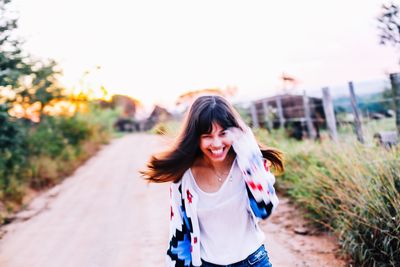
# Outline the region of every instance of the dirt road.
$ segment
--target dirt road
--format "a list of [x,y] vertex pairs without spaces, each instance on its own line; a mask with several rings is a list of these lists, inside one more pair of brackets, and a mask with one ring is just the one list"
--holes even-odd
[[[0,240],[0,267],[126,267],[131,266],[142,267],[157,267],[164,266],[164,256],[168,240],[168,185],[146,185],[139,177],[137,171],[142,168],[149,155],[163,147],[165,141],[159,137],[141,134],[132,134],[113,141],[92,158],[62,183],[34,199],[25,210],[17,214],[17,219],[12,223],[2,227],[1,231],[5,233]],[[282,203],[270,220],[261,224],[267,235],[266,243],[273,266],[342,266],[342,262],[335,259],[332,252],[336,248],[330,239],[323,236],[296,235],[292,230],[301,225],[302,221],[296,215],[295,209],[282,198]]]

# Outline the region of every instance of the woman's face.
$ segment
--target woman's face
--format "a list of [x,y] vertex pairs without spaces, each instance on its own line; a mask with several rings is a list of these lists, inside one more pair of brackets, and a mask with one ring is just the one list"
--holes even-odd
[[215,162],[219,162],[223,161],[226,157],[232,145],[232,141],[228,134],[226,130],[224,130],[218,123],[212,123],[212,129],[211,133],[205,134],[200,135],[200,149],[203,153],[210,161]]

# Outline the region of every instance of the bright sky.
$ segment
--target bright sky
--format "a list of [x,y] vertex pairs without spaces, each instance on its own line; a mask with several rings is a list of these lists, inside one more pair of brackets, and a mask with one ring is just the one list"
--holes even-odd
[[[297,78],[300,82],[298,86],[303,90],[346,83],[350,80],[357,81],[383,79],[385,73],[398,70],[398,58],[393,47],[379,46],[376,19],[384,0],[309,0],[299,1],[293,0],[265,1],[205,0],[200,1],[184,0],[106,1],[93,0],[13,0],[19,15],[19,34],[26,39],[25,48],[34,55],[41,58],[55,58],[64,70],[64,82],[66,86],[76,85],[86,69],[93,73],[86,79],[93,85],[103,84],[110,92],[130,95],[146,103],[172,104],[184,91],[215,87],[238,86],[238,97],[243,99],[273,95],[281,86],[280,76],[284,72]],[[96,70],[96,66],[101,66],[101,70]]]

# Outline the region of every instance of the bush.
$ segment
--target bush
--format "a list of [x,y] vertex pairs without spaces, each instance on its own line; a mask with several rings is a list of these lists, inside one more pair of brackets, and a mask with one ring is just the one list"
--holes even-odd
[[49,156],[55,158],[62,153],[63,149],[67,145],[67,141],[64,137],[62,133],[57,127],[57,119],[52,117],[46,117],[37,125],[30,129],[29,134],[27,137],[28,149],[30,153],[30,156],[35,156],[44,155]]
[[7,198],[11,198],[16,201],[21,201],[21,194],[19,186],[23,178],[21,176],[26,170],[26,157],[27,155],[25,139],[25,133],[20,124],[9,116],[5,105],[0,105],[0,190],[2,193],[0,196],[0,200]]
[[91,134],[91,130],[89,125],[84,121],[75,116],[71,117],[63,117],[59,118],[57,123],[56,126],[57,130],[60,131],[61,135],[67,140],[67,143],[73,146],[77,146],[84,140],[88,138]]
[[95,142],[103,143],[107,143],[110,138],[114,135],[114,125],[120,113],[121,113],[120,109],[107,109],[101,108],[97,103],[91,103],[89,106],[89,112],[85,113],[78,114],[76,115],[78,119],[86,123],[90,127],[91,131],[91,135],[90,139]]
[[6,217],[3,207],[7,207],[8,212],[14,212],[22,202],[27,186],[37,189],[41,189],[56,184],[64,177],[68,175],[85,160],[96,152],[101,144],[107,143],[113,132],[113,124],[120,111],[116,110],[102,109],[95,105],[91,105],[89,112],[69,117],[55,117],[43,116],[41,122],[36,124],[23,120],[19,120],[8,115],[6,106],[0,104],[0,225]]
[[[63,152],[67,146],[71,146],[79,150],[79,144],[91,136],[91,127],[84,121],[75,116],[72,117],[46,117],[30,131],[28,138],[29,150],[31,154],[36,156],[40,155],[44,155],[56,158],[62,155],[67,158],[70,157]],[[77,151],[78,155],[79,151]]]
[[[84,160],[96,151],[99,144],[107,142],[110,136],[109,128],[99,123],[100,119],[94,120],[93,117],[102,117],[96,116],[90,113],[80,114],[70,117],[43,117],[42,121],[30,130],[30,133],[27,138],[28,148],[30,155],[30,185],[34,188],[42,188],[56,183],[60,180],[61,176],[69,174],[76,166],[73,162]],[[96,115],[100,115],[102,111],[97,111]],[[85,142],[91,142],[90,146],[85,144]],[[85,148],[90,148],[89,151],[84,151]]]

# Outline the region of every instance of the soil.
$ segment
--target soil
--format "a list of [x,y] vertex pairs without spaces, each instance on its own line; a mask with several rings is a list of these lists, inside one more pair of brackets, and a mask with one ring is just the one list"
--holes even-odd
[[[124,267],[131,266],[155,267],[164,266],[164,257],[168,242],[169,196],[168,184],[155,184],[147,185],[140,177],[138,172],[145,164],[150,155],[164,147],[167,140],[158,136],[142,134],[132,134],[114,140],[100,151],[60,184],[38,195],[32,192],[27,198],[30,202],[25,209],[17,213],[11,223],[0,227],[0,266],[5,267]],[[335,256],[338,247],[334,238],[325,234],[315,234],[306,226],[307,222],[303,220],[301,212],[285,198],[281,197],[279,207],[270,219],[260,223],[266,234],[266,246],[273,266],[345,266],[345,262]]]

